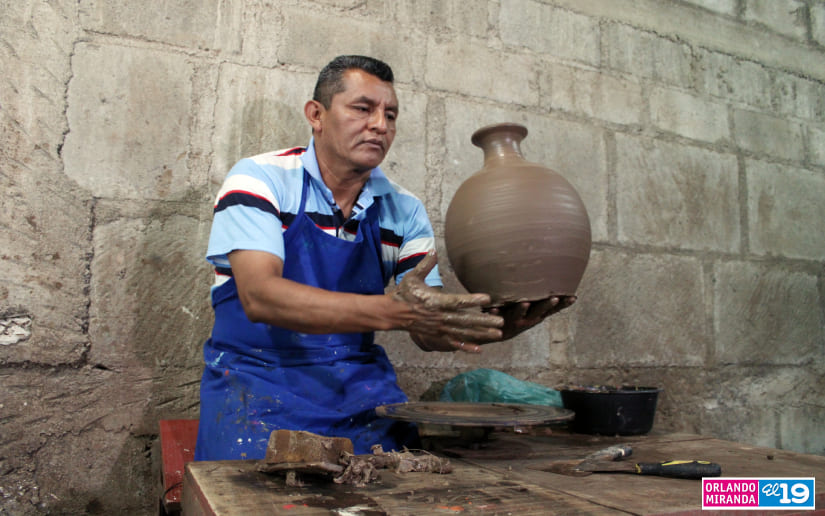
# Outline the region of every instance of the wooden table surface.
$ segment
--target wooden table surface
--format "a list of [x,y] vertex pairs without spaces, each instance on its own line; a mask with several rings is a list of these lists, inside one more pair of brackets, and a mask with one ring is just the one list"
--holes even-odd
[[[523,435],[497,432],[477,450],[458,446],[440,446],[440,454],[449,456],[455,470],[449,474],[381,472],[381,481],[361,488],[329,482],[317,482],[305,487],[286,487],[283,475],[258,473],[255,461],[193,462],[186,465],[183,493],[183,514],[187,516],[274,515],[334,514],[351,515],[510,514],[514,515],[583,514],[692,514],[733,516],[741,511],[701,511],[701,481],[636,475],[627,473],[597,473],[587,476],[568,476],[541,470],[552,462],[581,458],[592,452],[614,444],[631,444],[635,461],[654,462],[673,459],[707,460],[722,465],[722,477],[816,477],[816,511],[803,511],[806,515],[825,514],[825,457],[759,447],[688,434],[657,434],[629,437],[590,436],[557,432],[550,435]],[[769,514],[791,515],[795,511],[775,511]]]

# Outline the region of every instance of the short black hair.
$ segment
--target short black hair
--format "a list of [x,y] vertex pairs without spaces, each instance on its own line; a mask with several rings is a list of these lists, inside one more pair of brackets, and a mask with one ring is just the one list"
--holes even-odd
[[313,94],[313,100],[320,102],[326,109],[330,108],[332,99],[335,94],[344,91],[343,75],[347,70],[359,69],[386,82],[393,83],[394,79],[391,67],[385,63],[372,57],[357,55],[342,55],[335,58],[323,68],[319,74]]

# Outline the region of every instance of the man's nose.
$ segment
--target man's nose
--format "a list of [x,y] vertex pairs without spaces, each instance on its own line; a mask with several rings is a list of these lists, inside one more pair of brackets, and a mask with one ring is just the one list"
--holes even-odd
[[370,128],[375,130],[381,133],[386,133],[388,126],[386,110],[379,108],[373,110],[370,119]]

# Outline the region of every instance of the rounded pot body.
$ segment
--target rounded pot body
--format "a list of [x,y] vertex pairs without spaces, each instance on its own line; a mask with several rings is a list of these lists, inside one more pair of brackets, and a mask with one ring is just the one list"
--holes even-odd
[[505,123],[484,127],[473,133],[472,142],[484,151],[484,166],[460,185],[447,210],[445,222],[445,242],[449,260],[460,282],[470,292],[491,294],[494,306],[521,301],[537,301],[556,295],[574,295],[588,263],[591,246],[590,221],[582,200],[571,184],[558,173],[544,166],[525,160],[521,153],[520,142],[527,134],[527,128],[518,124]]

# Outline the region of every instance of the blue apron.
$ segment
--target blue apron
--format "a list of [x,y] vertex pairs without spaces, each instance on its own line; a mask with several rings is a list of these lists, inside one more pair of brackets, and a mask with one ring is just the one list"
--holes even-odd
[[[234,277],[212,291],[215,322],[211,337],[204,345],[205,367],[201,384],[200,421],[194,460],[260,459],[264,457],[270,433],[277,429],[304,430],[322,435],[351,438],[356,453],[370,453],[371,445],[380,444],[387,450],[417,446],[418,438],[416,426],[377,417],[373,408],[380,405],[408,401],[397,382],[394,370],[383,348],[374,343],[374,332],[338,334],[305,334],[247,320],[240,302]],[[378,219],[378,199],[368,208],[354,241],[346,241],[325,233],[304,213],[309,183],[309,174],[305,172],[299,213],[284,234],[285,253],[283,278],[332,291],[379,295],[384,292]]]

